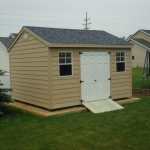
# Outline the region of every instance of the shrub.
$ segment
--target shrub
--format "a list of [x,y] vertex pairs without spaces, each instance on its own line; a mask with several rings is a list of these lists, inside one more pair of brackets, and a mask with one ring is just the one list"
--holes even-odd
[[[0,80],[0,115],[3,115],[4,112],[3,111],[5,107],[4,104],[5,103],[13,102],[13,101],[10,94],[8,93],[12,91],[12,89],[10,88],[2,88],[3,84],[4,85]],[[0,76],[4,76],[6,72],[7,71],[0,70]]]

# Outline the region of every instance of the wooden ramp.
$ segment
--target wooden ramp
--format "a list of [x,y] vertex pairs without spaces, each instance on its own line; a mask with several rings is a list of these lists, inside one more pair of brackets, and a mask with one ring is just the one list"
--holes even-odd
[[123,109],[123,107],[114,101],[110,99],[105,99],[107,100],[99,100],[86,102],[82,102],[83,105],[92,112],[95,113],[101,113],[115,110],[122,109]]

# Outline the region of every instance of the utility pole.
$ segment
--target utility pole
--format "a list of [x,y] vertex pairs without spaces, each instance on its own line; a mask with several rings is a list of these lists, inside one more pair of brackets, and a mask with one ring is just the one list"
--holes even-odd
[[85,25],[85,28],[83,29],[87,30],[91,28],[87,25],[91,24],[91,21],[89,24],[88,22],[90,19],[91,18],[87,18],[87,11],[86,14],[86,19],[84,19],[85,23],[86,24],[82,24]]

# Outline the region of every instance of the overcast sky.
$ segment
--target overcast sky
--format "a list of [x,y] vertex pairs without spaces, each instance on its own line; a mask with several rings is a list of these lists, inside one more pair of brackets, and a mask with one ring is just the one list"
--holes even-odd
[[88,13],[88,17],[90,17],[90,30],[103,30],[115,35],[119,37],[126,37],[135,32],[139,29],[150,29],[150,21],[149,17],[150,13],[150,0],[0,0],[0,37],[7,36],[11,33],[18,33],[23,26],[37,26],[59,28],[85,29],[83,25],[85,17],[87,11]]

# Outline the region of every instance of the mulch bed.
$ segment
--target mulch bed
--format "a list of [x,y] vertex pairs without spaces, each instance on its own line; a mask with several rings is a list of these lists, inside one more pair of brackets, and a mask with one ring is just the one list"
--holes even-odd
[[132,91],[132,95],[135,96],[150,96],[150,89],[143,89],[137,88],[139,89],[133,89]]

